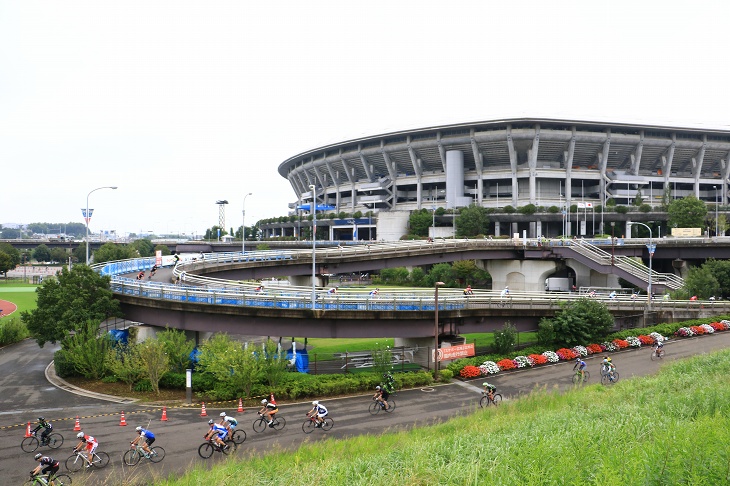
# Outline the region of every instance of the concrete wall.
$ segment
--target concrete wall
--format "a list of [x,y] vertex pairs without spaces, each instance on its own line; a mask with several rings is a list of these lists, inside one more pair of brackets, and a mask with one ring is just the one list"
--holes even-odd
[[527,261],[505,260],[487,260],[486,267],[493,280],[492,288],[496,290],[502,289],[508,285],[511,291],[544,291],[544,285],[545,279],[556,271],[558,265],[553,261]]
[[378,240],[391,241],[398,241],[400,237],[406,234],[408,230],[407,228],[410,215],[410,211],[382,211],[378,213],[376,233]]

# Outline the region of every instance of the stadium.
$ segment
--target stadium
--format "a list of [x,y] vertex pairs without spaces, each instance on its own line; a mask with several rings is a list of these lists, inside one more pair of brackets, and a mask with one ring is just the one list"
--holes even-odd
[[[613,214],[613,223],[662,219],[652,210],[668,200],[694,195],[699,199],[718,206],[727,205],[727,180],[730,173],[730,131],[695,128],[530,118],[511,119],[447,125],[394,132],[355,139],[316,148],[292,157],[280,164],[278,173],[289,181],[296,195],[296,201],[290,204],[291,209],[309,209],[311,204],[335,212],[374,214],[377,239],[396,239],[406,233],[408,217],[413,210],[443,208],[453,210],[473,204],[496,210],[490,229],[494,235],[526,234],[530,237],[568,235],[589,236],[606,233],[603,208],[608,204],[638,206],[637,201],[649,206],[642,215]],[[537,210],[526,219],[524,213],[505,214],[496,208],[519,208],[532,204]],[[448,228],[432,228],[436,236],[444,236]]]

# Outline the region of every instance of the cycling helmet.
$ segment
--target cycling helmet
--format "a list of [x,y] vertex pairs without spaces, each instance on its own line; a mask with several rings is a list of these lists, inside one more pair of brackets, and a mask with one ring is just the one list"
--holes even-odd
[[266,399],[262,399],[261,402],[262,405],[266,405],[268,402],[268,400]]
[[319,401],[313,401],[312,404],[313,406],[317,406],[319,403]]
[[43,421],[46,419],[42,416],[41,416],[39,417],[38,418],[39,421]]
[[487,387],[485,386],[489,386],[489,383],[488,382],[484,382],[483,385],[483,386]]
[[211,418],[208,422],[209,425],[212,425],[214,422]]
[[582,361],[581,360],[580,356],[579,358],[578,356],[575,361],[578,362]]
[[376,390],[380,390],[382,388],[380,386],[376,386],[375,388]]
[[610,357],[608,357],[605,359],[609,362],[611,362],[612,361]]
[[84,437],[84,433],[83,432],[79,432],[77,435],[77,438],[81,438],[80,439]]
[[137,426],[135,430],[138,432],[142,430],[142,427],[141,426]]
[[226,415],[226,413],[225,412],[221,412],[220,415],[220,417],[225,417]]
[[34,456],[35,461],[36,460],[38,460],[43,456],[41,455],[43,454],[39,453]]

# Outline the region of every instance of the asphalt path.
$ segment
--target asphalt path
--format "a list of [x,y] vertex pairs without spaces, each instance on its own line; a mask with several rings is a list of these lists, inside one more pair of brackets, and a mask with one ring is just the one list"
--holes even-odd
[[[161,421],[161,409],[142,404],[122,405],[79,396],[54,388],[42,378],[44,368],[50,360],[52,349],[39,350],[34,342],[26,341],[0,350],[0,402],[3,410],[0,414],[0,472],[3,484],[22,484],[34,464],[32,455],[22,451],[20,445],[25,429],[17,425],[34,419],[41,413],[54,423],[54,429],[62,434],[66,441],[62,447],[50,455],[63,462],[70,454],[70,448],[75,444],[74,417],[80,414],[82,430],[100,440],[99,449],[108,453],[112,459],[108,468],[77,473],[75,477],[84,476],[87,485],[108,484],[145,484],[154,478],[182,473],[194,464],[212,467],[223,459],[217,452],[211,459],[203,460],[196,454],[210,418],[216,419],[222,410],[239,419],[239,425],[247,434],[247,439],[235,454],[243,457],[272,450],[293,450],[303,443],[404,429],[440,422],[455,416],[476,411],[481,394],[479,386],[484,378],[421,389],[400,391],[394,398],[398,406],[393,413],[371,416],[368,412],[371,396],[365,395],[323,400],[335,422],[334,428],[328,432],[317,429],[310,435],[303,434],[301,426],[311,405],[310,401],[295,403],[280,403],[280,414],[288,423],[282,431],[267,429],[259,435],[252,430],[252,423],[257,417],[255,409],[248,409],[243,413],[236,413],[234,408],[223,409],[213,404],[206,407],[208,417],[200,417],[200,407],[168,407],[168,421]],[[651,361],[649,347],[611,354],[621,376],[620,381],[657,372],[662,363],[730,346],[730,332],[673,341],[665,345],[666,357],[661,361]],[[570,389],[573,363],[564,363],[504,373],[488,378],[506,399],[514,399],[541,387]],[[155,444],[163,447],[167,454],[163,462],[155,465],[143,461],[132,469],[122,465],[121,458],[135,435],[136,425],[148,426],[158,436]],[[586,360],[592,375],[590,383],[598,383],[601,354]],[[123,406],[128,426],[120,426],[120,413]]]

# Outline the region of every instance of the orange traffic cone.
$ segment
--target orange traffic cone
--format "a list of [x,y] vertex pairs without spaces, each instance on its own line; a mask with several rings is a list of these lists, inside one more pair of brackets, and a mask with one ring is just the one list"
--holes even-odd
[[239,402],[237,412],[244,412],[243,406],[242,404],[242,400],[243,399],[239,398]]
[[207,416],[207,414],[205,404],[203,401],[202,404],[201,412],[200,416],[203,417]]
[[32,435],[31,430],[31,426],[29,421],[27,424],[27,427],[24,438],[31,437]]
[[162,421],[168,421],[166,410],[166,407],[163,407],[162,415],[161,420]]
[[125,426],[127,425],[125,417],[124,411],[121,412],[120,426]]
[[81,428],[78,415],[77,416],[75,420],[75,424],[73,430],[76,431],[81,431]]

